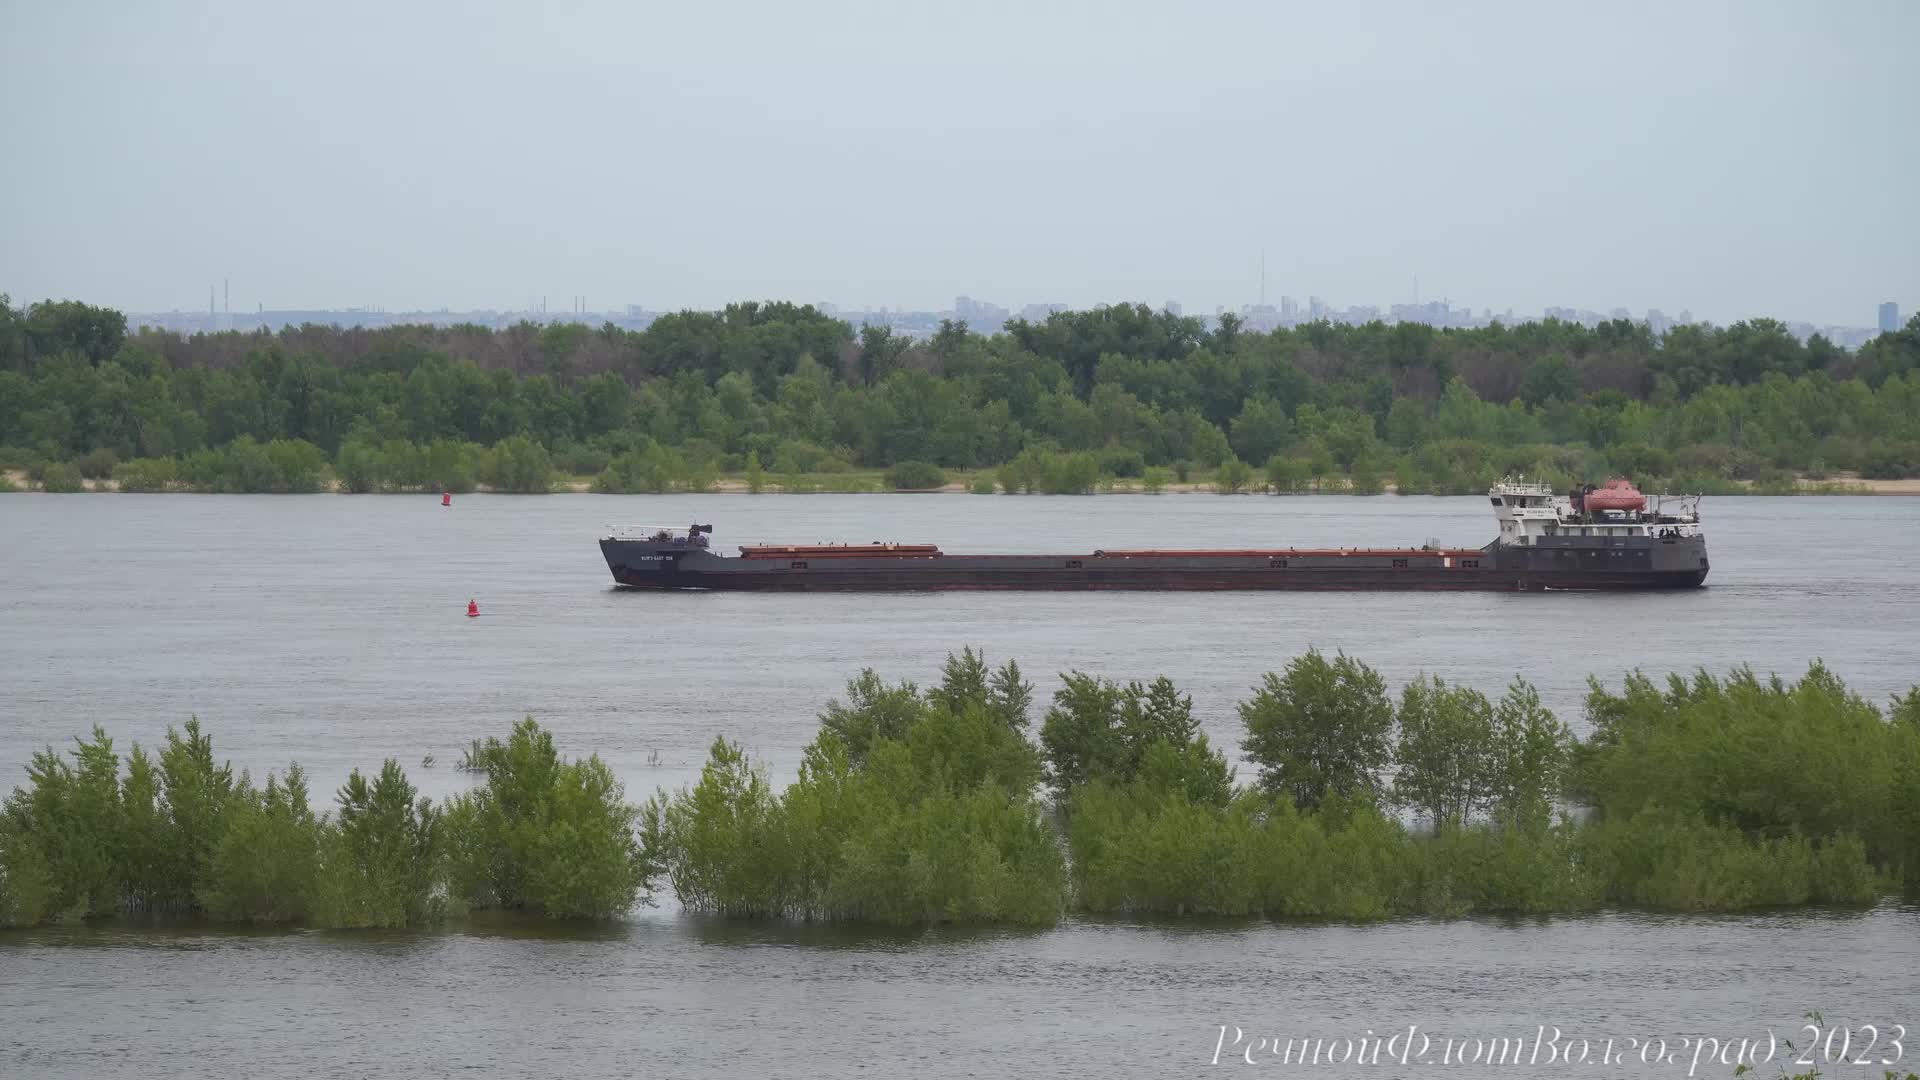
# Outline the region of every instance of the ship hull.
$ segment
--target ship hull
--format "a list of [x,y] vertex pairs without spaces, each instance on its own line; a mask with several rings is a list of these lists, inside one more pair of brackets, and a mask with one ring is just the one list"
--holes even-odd
[[1078,555],[997,555],[724,557],[702,548],[610,538],[600,542],[615,584],[628,589],[794,592],[1021,591],[1629,591],[1686,589],[1702,585],[1709,571],[1702,537],[1669,541],[1620,538],[1609,544],[1551,543],[1525,547],[1494,544],[1482,549],[1386,549],[1093,553]]

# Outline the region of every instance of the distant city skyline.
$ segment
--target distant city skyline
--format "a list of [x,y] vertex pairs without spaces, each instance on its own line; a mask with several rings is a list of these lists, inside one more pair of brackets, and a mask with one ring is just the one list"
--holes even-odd
[[[304,307],[235,309],[226,285],[210,289],[207,308],[126,313],[131,324],[188,333],[280,327],[308,323],[374,327],[391,325],[476,323],[501,328],[523,321],[605,323],[638,330],[670,311],[719,309],[653,308],[636,302],[597,310],[585,293],[565,298],[566,307],[557,309],[546,296],[528,306],[419,309],[373,305],[334,309]],[[1337,304],[1323,297],[1282,295],[1276,301],[1194,311],[1175,299],[1147,305],[1157,310],[1198,317],[1213,326],[1221,313],[1233,312],[1247,329],[1265,331],[1323,320],[1354,324],[1380,320],[1388,323],[1415,322],[1438,327],[1470,328],[1499,323],[1510,325],[1553,318],[1590,327],[1615,318],[1646,324],[1658,335],[1680,325],[1699,323],[1725,325],[1690,310],[1599,308],[1551,305],[1535,312],[1456,305],[1448,297],[1416,304]],[[877,323],[920,337],[931,336],[945,319],[958,319],[977,332],[994,333],[1015,317],[1040,322],[1053,312],[1074,309],[1059,301],[1004,304],[960,294],[949,305],[927,308],[846,305],[824,300],[788,299],[792,303],[807,304],[856,326]],[[1882,301],[1869,308],[1875,318],[1851,323],[1819,323],[1777,315],[1754,315],[1779,321],[1804,342],[1817,332],[1845,348],[1855,349],[1878,334],[1901,326],[1898,302]],[[757,298],[762,302],[780,302],[782,298]]]
[[961,6],[839,0],[715,4],[470,3],[262,5],[233,0],[154,0],[142,4],[0,3],[0,136],[22,159],[0,172],[0,289],[23,301],[70,296],[135,312],[196,309],[206,282],[232,278],[234,307],[533,307],[544,294],[587,292],[590,307],[713,308],[744,297],[828,298],[892,310],[941,310],[958,294],[1087,305],[1131,297],[1206,311],[1316,295],[1385,308],[1440,298],[1526,314],[1561,305],[1692,311],[1719,324],[1761,315],[1824,325],[1875,325],[1877,303],[1920,304],[1920,141],[1909,134],[1920,98],[1920,5],[1906,0],[1708,0],[1577,6],[1472,0],[1341,5],[1299,0],[1114,0],[1096,7],[989,0]]

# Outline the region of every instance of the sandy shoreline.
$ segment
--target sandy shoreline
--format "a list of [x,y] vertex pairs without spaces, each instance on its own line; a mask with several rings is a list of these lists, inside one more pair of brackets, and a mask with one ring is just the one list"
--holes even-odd
[[[1864,479],[1848,474],[1834,474],[1824,480],[1798,479],[1798,485],[1809,492],[1840,486],[1840,494],[1920,496],[1920,477],[1892,479]],[[1205,483],[1166,483],[1160,491],[1167,494],[1217,494],[1213,485]],[[749,486],[743,479],[725,478],[717,481],[709,494],[749,494]],[[911,492],[866,492],[870,494],[894,494],[969,493],[972,487],[966,482],[956,481],[935,489],[924,489]],[[0,471],[18,492],[34,492],[26,470],[9,469]],[[554,491],[565,493],[587,493],[591,491],[591,480],[573,477],[556,485]],[[87,480],[82,481],[86,491],[114,492],[118,488],[112,480]],[[1119,482],[1110,491],[1115,494],[1139,494],[1145,489],[1136,482]],[[331,481],[322,493],[345,494],[338,481]],[[761,494],[783,494],[777,484],[764,484]],[[1389,482],[1383,493],[1395,494],[1395,488]],[[491,490],[482,485],[477,491],[484,493]],[[1259,494],[1258,490],[1247,490],[1246,494]],[[823,491],[818,494],[833,494],[837,492]]]

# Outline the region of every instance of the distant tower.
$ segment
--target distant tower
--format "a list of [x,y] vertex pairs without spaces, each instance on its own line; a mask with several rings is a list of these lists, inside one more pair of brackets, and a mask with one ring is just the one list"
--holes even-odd
[[214,317],[217,313],[217,308],[215,300],[215,293],[213,285],[210,282],[209,289],[209,314],[210,318]]
[[230,314],[231,310],[230,301],[230,279],[223,278],[222,289],[222,307],[223,311]]
[[1884,333],[1892,333],[1900,330],[1898,305],[1893,301],[1887,301],[1880,304],[1878,308],[1878,329]]

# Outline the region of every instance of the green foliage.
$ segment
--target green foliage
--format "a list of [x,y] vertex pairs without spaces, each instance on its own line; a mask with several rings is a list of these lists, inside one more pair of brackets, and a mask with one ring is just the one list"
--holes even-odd
[[34,925],[46,917],[54,898],[52,874],[40,847],[26,831],[27,825],[10,812],[0,812],[0,929]]
[[1731,910],[1816,904],[1863,905],[1871,903],[1881,888],[1862,841],[1844,832],[1817,842],[1797,833],[1754,838],[1737,829],[1668,809],[1647,809],[1625,819],[1609,819],[1582,832],[1582,858],[1603,886],[1605,898],[1617,904],[1666,910]]
[[117,490],[130,493],[146,493],[169,491],[177,485],[176,462],[170,458],[141,458],[121,463],[115,468],[114,477]]
[[447,808],[443,824],[449,856],[449,887],[452,895],[470,908],[524,909],[548,917],[610,918],[631,909],[648,874],[634,831],[637,809],[623,802],[623,789],[597,755],[574,763],[560,760],[551,736],[530,717],[517,724],[506,743],[493,738],[476,748],[469,763],[485,772],[481,787],[456,797]]
[[[46,461],[87,460],[86,473],[100,479],[120,460],[173,460],[182,487],[223,491],[312,490],[316,469],[291,449],[268,467],[257,447],[314,445],[354,492],[490,484],[503,490],[545,491],[553,468],[601,477],[600,490],[659,490],[619,459],[658,445],[687,462],[664,483],[699,490],[713,483],[706,467],[748,470],[751,459],[783,478],[921,461],[943,470],[999,468],[1007,491],[1089,491],[1106,475],[1131,479],[1163,466],[1180,478],[1230,461],[1293,462],[1270,486],[1372,493],[1389,470],[1401,491],[1476,491],[1507,470],[1564,482],[1622,470],[1649,486],[1787,491],[1794,472],[1856,471],[1873,478],[1920,473],[1920,333],[1908,327],[1848,354],[1817,337],[1803,344],[1773,320],[1675,329],[1662,337],[1620,320],[1591,329],[1558,321],[1467,330],[1320,323],[1256,334],[1229,320],[1209,335],[1193,320],[1142,314],[1136,304],[1062,314],[986,337],[960,331],[923,345],[880,326],[862,330],[794,304],[733,304],[720,312],[667,315],[640,332],[582,327],[289,329],[278,334],[128,335],[119,313],[64,301],[16,309],[0,300],[0,442]],[[488,455],[428,465],[406,450],[445,444]]]
[[1253,471],[1251,467],[1237,458],[1231,457],[1220,464],[1216,474],[1216,487],[1223,494],[1237,493],[1244,489],[1252,479]]
[[1394,712],[1381,677],[1367,665],[1341,653],[1331,662],[1315,649],[1289,663],[1283,676],[1268,672],[1252,698],[1238,707],[1248,733],[1241,747],[1249,759],[1260,766],[1259,783],[1264,790],[1289,797],[1302,809],[1314,809],[1331,799],[1372,798],[1380,791],[1380,773],[1389,761]]
[[544,493],[552,489],[553,469],[550,455],[543,445],[524,436],[515,435],[501,440],[482,458],[481,475],[484,481],[496,490],[517,493]]
[[1549,824],[1552,802],[1560,790],[1571,736],[1564,725],[1540,704],[1534,687],[1517,678],[1496,707],[1476,690],[1448,685],[1438,677],[1422,677],[1406,685],[1396,718],[1398,727],[1393,793],[1398,803],[1421,812],[1437,834],[1485,812],[1515,827],[1534,828]]
[[997,485],[994,476],[986,471],[975,475],[970,482],[970,493],[978,495],[991,495],[997,491]]
[[41,477],[41,489],[48,493],[77,493],[85,490],[81,471],[73,465],[65,462],[57,462],[47,465]]
[[1048,765],[1048,781],[1060,802],[1072,801],[1080,790],[1094,783],[1128,784],[1150,776],[1155,790],[1174,792],[1203,805],[1224,805],[1231,796],[1232,773],[1223,756],[1212,750],[1192,713],[1191,697],[1179,694],[1173,683],[1162,675],[1147,686],[1135,681],[1124,685],[1074,671],[1063,675],[1039,734]]
[[1098,467],[1101,474],[1121,478],[1138,478],[1143,476],[1147,467],[1143,453],[1138,449],[1119,447],[1108,447],[1097,455]]
[[220,449],[207,449],[196,452],[180,462],[175,475],[182,486],[194,491],[224,493],[305,493],[321,490],[326,478],[327,463],[324,453],[317,447],[303,440],[278,440],[265,444],[258,443],[249,436],[242,436]]
[[674,491],[708,491],[717,478],[717,471],[711,464],[694,465],[679,452],[651,443],[642,451],[630,451],[615,459],[593,482],[593,491],[604,493],[664,493]]
[[748,916],[785,916],[902,924],[945,922],[1052,923],[1064,904],[1064,869],[1058,845],[1032,792],[1041,772],[1038,755],[1022,733],[1032,693],[1013,663],[990,673],[983,658],[969,650],[949,659],[940,684],[922,696],[910,683],[888,687],[870,670],[849,685],[848,703],[830,703],[795,784],[778,795],[736,745],[717,739],[698,784],[673,796],[659,795],[645,806],[643,836],[649,860],[663,868],[678,899],[693,910]]
[[336,796],[338,807],[336,825],[322,834],[311,913],[318,925],[340,928],[387,928],[433,923],[443,916],[447,907],[441,814],[426,798],[415,799],[415,790],[396,761],[388,758],[371,784],[356,768]]
[[1306,463],[1298,459],[1282,455],[1275,455],[1268,460],[1264,470],[1267,485],[1276,495],[1303,491],[1310,476]]
[[998,481],[1005,493],[1088,494],[1093,492],[1101,477],[1097,456],[1090,452],[1044,451],[1029,447],[999,470]]
[[923,461],[903,461],[893,465],[886,470],[883,478],[887,487],[894,490],[922,490],[937,489],[946,483],[946,476],[939,467]]
[[[120,911],[123,898],[125,832],[119,780],[120,760],[105,732],[96,727],[90,740],[77,740],[69,762],[49,749],[34,754],[27,769],[30,786],[15,789],[5,806],[13,857],[31,873],[42,912],[61,918],[77,918]],[[32,847],[32,855],[17,854],[19,844]]]
[[425,446],[397,439],[379,443],[356,437],[342,444],[335,468],[344,488],[353,493],[420,491],[470,492],[476,488],[484,454],[479,445],[443,438]]
[[296,764],[288,769],[284,781],[270,775],[264,789],[257,792],[243,781],[225,815],[224,828],[209,852],[205,876],[197,888],[197,898],[209,918],[227,922],[292,923],[306,920],[310,898],[314,895],[323,825],[310,808],[305,774]]
[[90,452],[74,462],[74,466],[82,477],[95,480],[108,479],[113,476],[118,460],[113,450],[106,448],[101,448]]
[[[228,921],[343,927],[420,926],[469,908],[508,908],[547,918],[618,916],[661,875],[688,909],[730,916],[823,919],[905,925],[957,922],[1051,923],[1062,910],[1359,919],[1585,911],[1610,906],[1693,912],[1872,903],[1899,883],[1914,889],[1920,837],[1920,687],[1878,710],[1817,664],[1795,684],[1747,673],[1671,680],[1664,691],[1635,674],[1616,695],[1595,684],[1587,703],[1593,731],[1568,764],[1568,731],[1517,678],[1499,700],[1426,676],[1405,687],[1396,712],[1378,675],[1355,659],[1307,654],[1266,678],[1240,710],[1259,783],[1239,791],[1183,695],[1165,678],[1146,684],[1064,674],[1033,745],[1026,736],[1034,691],[1013,662],[995,669],[969,648],[951,656],[929,690],[864,672],[826,709],[794,783],[778,793],[737,745],[717,739],[698,785],[630,807],[602,762],[561,760],[551,736],[529,718],[502,739],[475,740],[460,766],[484,775],[480,786],[437,807],[417,794],[391,759],[372,780],[354,771],[331,818],[314,813],[298,766],[258,787],[217,759],[197,721],[169,733],[156,756],[135,747],[124,759],[100,730],[65,754],[39,752],[0,812],[0,926],[148,911],[178,911]],[[1434,826],[1411,831],[1379,806],[1380,775],[1395,764],[1394,795]],[[1567,778],[1594,813],[1553,820]],[[1054,789],[1052,807],[1035,796],[1043,779]]]
[[1896,809],[1901,765],[1912,752],[1913,729],[1856,696],[1818,662],[1799,681],[1763,680],[1743,668],[1722,679],[1700,671],[1690,680],[1672,676],[1664,692],[1645,676],[1631,675],[1618,695],[1592,682],[1586,709],[1594,732],[1579,750],[1578,790],[1606,817],[1624,820],[1653,807],[1764,837],[1858,835],[1874,862],[1897,862],[1909,836]]
[[1397,801],[1424,814],[1437,835],[1450,825],[1459,826],[1490,802],[1495,785],[1493,705],[1481,694],[1469,688],[1448,686],[1440,678],[1425,676],[1407,684],[1397,714],[1399,732],[1393,793]]

